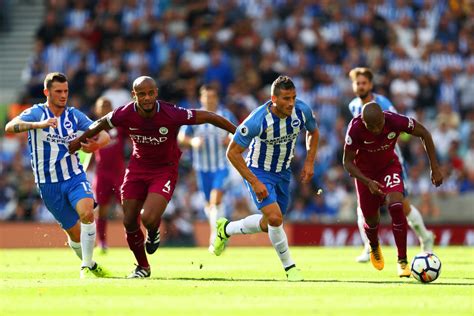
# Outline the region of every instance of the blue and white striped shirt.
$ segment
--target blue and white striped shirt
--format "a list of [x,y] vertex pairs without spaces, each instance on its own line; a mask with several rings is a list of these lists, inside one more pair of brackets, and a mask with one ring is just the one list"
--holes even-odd
[[[67,180],[74,176],[84,172],[82,166],[79,162],[77,154],[70,155],[68,152],[68,143],[80,135],[79,131],[85,131],[93,123],[87,116],[78,110],[72,107],[67,107],[61,116],[57,117],[58,123],[57,128],[49,127],[42,129],[33,129],[28,131],[28,139],[31,155],[31,161],[36,183],[54,183]],[[45,103],[41,104],[36,104],[22,112],[18,117],[25,122],[38,122],[55,117]]]
[[[382,111],[388,111],[396,113],[398,113],[397,111],[391,102],[385,96],[374,93],[373,94],[374,100],[382,109]],[[349,104],[348,107],[353,116],[354,117],[355,117],[361,114],[363,105],[362,101],[359,97],[355,97]]]
[[[228,132],[211,124],[202,124],[200,125],[188,125],[185,129],[185,135],[191,137],[200,137],[203,141],[202,145],[198,148],[193,148],[193,165],[195,170],[205,172],[214,172],[220,170],[224,170],[228,168],[228,164],[226,154],[227,147],[225,144],[225,138],[228,137]],[[216,114],[221,115],[236,125],[237,121],[231,112],[227,110],[217,110]]]
[[237,144],[245,148],[249,147],[249,151],[246,160],[248,166],[257,168],[273,172],[280,172],[288,169],[294,154],[297,136],[302,129],[306,128],[309,132],[313,132],[317,127],[313,114],[309,106],[301,100],[297,99],[291,116],[282,119],[271,112],[270,108],[272,103],[269,101],[255,109],[244,121],[237,129],[233,139]]

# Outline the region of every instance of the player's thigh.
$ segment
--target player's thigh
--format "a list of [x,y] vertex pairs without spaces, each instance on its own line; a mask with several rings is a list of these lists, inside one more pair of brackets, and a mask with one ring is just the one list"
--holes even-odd
[[401,194],[401,199],[403,199],[404,190],[405,191],[401,165],[397,164],[393,164],[380,173],[376,180],[384,185],[384,189],[383,190],[386,195],[391,195],[391,193],[401,193],[399,194],[393,194],[393,196],[397,196],[399,198]]
[[205,198],[207,202],[210,202],[210,195],[212,188],[212,182],[213,178],[212,177],[211,172],[207,172],[199,171],[196,174],[197,185],[199,190],[204,193]]
[[355,182],[357,194],[358,204],[360,208],[365,219],[376,218],[379,216],[379,209],[382,204],[384,200],[381,196],[371,193],[368,187],[360,181],[356,180]]
[[91,186],[87,179],[85,174],[81,174],[63,183],[64,190],[67,192],[67,195],[69,202],[79,215],[81,219],[85,219],[87,223],[88,222],[93,221],[94,198]]
[[285,215],[288,207],[289,199],[290,183],[291,171],[287,170],[279,176],[281,176],[281,177],[276,186],[276,188],[277,202],[283,215]]
[[62,183],[53,183],[51,184],[40,184],[38,185],[41,197],[46,206],[49,211],[60,225],[63,229],[67,230],[74,226],[79,220],[79,216],[72,206],[69,202],[67,196],[63,192]]
[[145,223],[149,222],[150,224],[157,223],[166,209],[168,202],[163,195],[154,192],[150,192],[147,197],[143,205],[142,221]]
[[115,184],[113,180],[108,177],[97,174],[94,178],[92,185],[93,191],[95,195],[96,202],[100,205],[104,205],[110,202],[112,196],[114,196]]
[[164,169],[151,175],[150,174],[147,196],[151,193],[156,193],[164,197],[168,202],[171,200],[173,193],[175,189],[178,178],[178,172],[177,168],[171,168],[169,169]]
[[121,196],[121,201],[128,200],[139,200],[144,201],[147,195],[149,183],[148,179],[145,175],[135,174],[127,171],[125,176],[124,181],[120,188]]
[[227,169],[222,169],[224,170],[219,170],[213,173],[213,176],[211,190],[210,201],[209,199],[210,204],[217,205],[221,203],[222,201],[223,196],[224,188],[227,182],[228,182],[229,172]]
[[258,210],[260,210],[264,207],[273,203],[277,203],[277,196],[274,183],[265,181],[264,179],[261,179],[263,184],[266,186],[268,192],[268,196],[262,200],[259,200],[256,195],[251,185],[245,180],[245,182],[247,189],[250,194],[252,199]]

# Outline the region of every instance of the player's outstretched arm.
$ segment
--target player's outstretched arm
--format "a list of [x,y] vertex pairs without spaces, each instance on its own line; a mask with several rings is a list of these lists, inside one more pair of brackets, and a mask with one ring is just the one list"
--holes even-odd
[[363,174],[360,170],[353,162],[357,153],[344,147],[343,160],[343,165],[346,171],[353,177],[354,177],[368,186],[369,189],[372,194],[384,195],[383,191],[381,190],[384,186],[378,182],[367,177]]
[[22,120],[18,117],[16,117],[7,123],[5,127],[5,131],[8,133],[19,133],[34,129],[40,129],[48,127],[51,127],[56,128],[57,126],[57,119],[55,118],[51,118],[38,122],[26,122]]
[[427,154],[430,161],[431,173],[431,179],[433,184],[438,187],[442,184],[443,180],[443,176],[436,156],[436,152],[434,143],[430,132],[420,123],[416,122],[414,130],[411,134],[415,136],[420,137],[424,145]]
[[[82,146],[82,144],[88,143],[88,139],[91,139],[102,131],[110,130],[111,128],[107,120],[107,116],[103,117],[92,124],[87,131],[86,131],[79,137],[73,140],[69,143],[69,153],[73,153],[80,149]],[[98,142],[99,140],[100,142],[100,136],[99,138]],[[106,134],[105,131],[104,134]]]
[[314,128],[316,129],[312,132],[306,131],[306,143],[307,155],[301,172],[300,179],[302,183],[306,183],[310,181],[314,174],[314,166],[315,160],[317,156],[317,152],[319,141],[319,132],[318,128]]
[[203,110],[196,110],[196,124],[200,124],[209,123],[227,131],[230,133],[234,134],[236,129],[236,126],[230,122],[230,121],[223,117],[215,113]]
[[265,185],[261,182],[258,179],[255,175],[247,166],[242,156],[242,155],[246,148],[242,147],[232,140],[227,150],[227,156],[232,165],[235,167],[240,174],[252,187],[256,195],[258,200],[262,200],[268,196],[268,192]]

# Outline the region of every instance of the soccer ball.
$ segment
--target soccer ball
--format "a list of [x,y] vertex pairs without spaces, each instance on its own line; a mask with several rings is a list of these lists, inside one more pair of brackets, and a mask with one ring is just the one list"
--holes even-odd
[[435,280],[439,277],[441,270],[441,261],[437,256],[432,253],[427,253],[423,252],[415,256],[411,264],[411,272],[414,278],[423,283],[427,283],[431,282]]

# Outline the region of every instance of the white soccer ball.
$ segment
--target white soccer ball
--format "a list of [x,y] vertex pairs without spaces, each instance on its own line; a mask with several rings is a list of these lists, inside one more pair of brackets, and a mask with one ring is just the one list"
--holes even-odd
[[441,261],[437,256],[432,253],[427,253],[423,252],[415,256],[411,264],[411,272],[414,278],[423,283],[427,283],[431,282],[435,280],[439,277],[441,270]]

